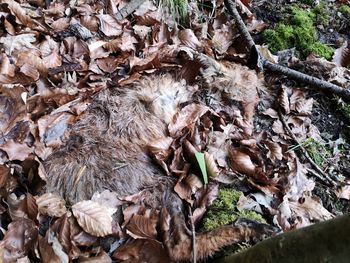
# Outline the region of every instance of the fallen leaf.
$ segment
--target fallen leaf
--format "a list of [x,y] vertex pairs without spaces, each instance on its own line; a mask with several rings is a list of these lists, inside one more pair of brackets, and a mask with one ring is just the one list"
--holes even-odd
[[116,19],[111,16],[107,14],[101,14],[97,16],[100,22],[100,30],[107,36],[118,36],[122,34],[123,33],[122,26]]
[[107,208],[95,202],[91,201],[81,201],[72,206],[72,211],[77,220],[79,225],[88,233],[97,236],[102,237],[108,235],[112,233],[112,218]]
[[38,209],[41,214],[48,215],[52,217],[60,217],[64,215],[67,211],[64,199],[57,195],[51,193],[47,193],[43,195],[42,196],[36,197],[36,202],[38,206]]
[[7,55],[11,55],[13,51],[20,51],[24,49],[35,49],[35,47],[31,43],[35,42],[36,40],[35,34],[29,33],[27,34],[22,34],[13,36],[1,37],[0,39],[0,43],[2,43],[4,48]]
[[23,161],[34,151],[25,143],[18,143],[12,140],[9,140],[1,146],[0,145],[0,149],[6,152],[10,161],[15,160]]
[[335,50],[332,61],[333,62],[339,67],[348,67],[350,64],[350,41],[345,41],[341,47]]
[[130,220],[126,227],[127,229],[127,234],[128,234],[135,239],[156,239],[157,233],[156,227],[157,225],[157,217],[148,217],[141,215],[134,214]]
[[2,240],[0,244],[0,261],[2,258],[3,262],[16,262],[16,260],[25,256],[26,256],[29,251],[32,251],[34,254],[34,247],[38,237],[38,229],[32,220],[23,218],[9,224],[8,229]]

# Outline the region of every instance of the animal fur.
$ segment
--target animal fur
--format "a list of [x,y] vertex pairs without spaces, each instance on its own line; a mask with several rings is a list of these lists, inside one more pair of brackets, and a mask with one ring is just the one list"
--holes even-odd
[[[146,78],[128,88],[120,89],[116,88],[103,91],[95,97],[89,109],[74,126],[64,146],[57,150],[46,160],[45,165],[48,175],[47,191],[60,193],[70,204],[86,199],[90,199],[95,192],[100,192],[106,189],[114,191],[121,197],[137,193],[146,189],[148,194],[145,202],[152,207],[159,207],[162,202],[161,198],[165,192],[171,193],[167,199],[170,204],[168,209],[172,216],[171,223],[175,228],[174,232],[182,233],[180,240],[164,235],[164,242],[169,251],[169,255],[175,260],[187,260],[191,258],[191,240],[189,232],[186,228],[185,220],[182,212],[183,206],[182,200],[173,192],[175,181],[170,177],[164,174],[152,161],[147,153],[146,148],[149,143],[168,135],[167,126],[176,112],[180,109],[183,104],[191,100],[195,91],[192,87],[186,86],[183,82],[174,80],[170,75],[166,74]],[[234,65],[229,68],[209,59],[203,58],[205,66],[203,73],[204,78],[207,82],[207,89],[209,93],[217,94],[218,100],[227,97],[240,101],[250,97],[255,99],[258,81],[255,73],[242,66]],[[224,246],[245,237],[236,224],[213,232],[197,236],[199,246],[198,257],[205,257]]]

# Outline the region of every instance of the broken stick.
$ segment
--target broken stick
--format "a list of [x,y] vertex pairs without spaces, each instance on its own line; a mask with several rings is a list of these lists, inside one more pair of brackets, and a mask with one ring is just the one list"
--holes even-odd
[[251,52],[251,55],[256,52],[257,58],[263,68],[289,77],[290,78],[310,85],[314,90],[325,92],[330,92],[344,99],[344,101],[350,102],[350,88],[345,89],[339,86],[308,75],[277,64],[272,63],[263,57],[260,53],[256,47],[255,43],[242,19],[240,15],[237,10],[237,4],[232,0],[224,0],[227,9],[229,13],[234,19],[239,31],[243,37],[248,47]]

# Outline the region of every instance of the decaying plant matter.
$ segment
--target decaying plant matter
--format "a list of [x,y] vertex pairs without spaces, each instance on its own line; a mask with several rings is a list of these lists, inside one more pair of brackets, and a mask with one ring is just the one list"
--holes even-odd
[[[334,217],[347,211],[350,198],[348,162],[349,148],[344,131],[348,123],[334,115],[319,98],[327,99],[317,93],[313,94],[287,79],[249,69],[247,50],[255,43],[249,39],[251,32],[259,34],[268,25],[254,16],[248,1],[236,1],[244,20],[232,20],[223,1],[169,1],[110,0],[102,1],[80,0],[73,1],[3,0],[0,4],[0,225],[0,262],[130,262],[135,263],[154,262],[203,261],[255,243],[279,232],[286,232]],[[319,77],[344,87],[349,85],[349,70],[312,56],[303,62],[294,61],[296,67],[305,66],[305,71],[312,70]],[[348,50],[345,46],[338,53],[338,65],[347,65]],[[340,99],[335,102],[345,110],[349,106]],[[243,31],[250,43],[244,43]],[[257,60],[267,65],[266,59]]]

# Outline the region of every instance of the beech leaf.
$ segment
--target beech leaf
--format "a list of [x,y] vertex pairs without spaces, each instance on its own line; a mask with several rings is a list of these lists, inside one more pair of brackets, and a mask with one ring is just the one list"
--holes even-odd
[[87,201],[82,201],[72,206],[72,210],[73,214],[76,218],[79,225],[89,234],[101,237],[108,235],[112,233],[112,218],[107,208],[95,202],[89,200]]

